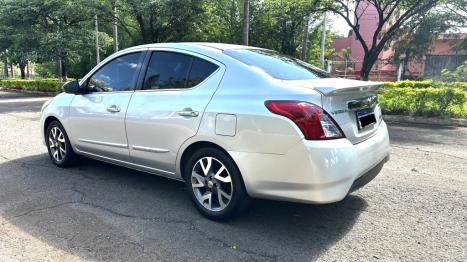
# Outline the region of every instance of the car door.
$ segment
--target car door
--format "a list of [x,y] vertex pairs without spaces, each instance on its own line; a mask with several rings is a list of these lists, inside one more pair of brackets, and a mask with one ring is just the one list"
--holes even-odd
[[125,116],[130,99],[134,91],[145,52],[141,51],[126,53],[112,59],[96,70],[87,78],[81,83],[86,89],[86,94],[82,95],[76,95],[71,102],[69,116],[69,129],[76,149],[83,153],[115,160],[129,161],[129,152],[127,139],[125,129]]
[[199,126],[204,110],[218,86],[225,70],[224,65],[210,58],[180,50],[178,51],[160,50],[153,51],[147,64],[144,81],[140,90],[135,91],[129,106],[126,119],[126,126],[131,158],[134,163],[145,167],[164,175],[173,176],[175,172],[176,155],[183,142],[195,135]]

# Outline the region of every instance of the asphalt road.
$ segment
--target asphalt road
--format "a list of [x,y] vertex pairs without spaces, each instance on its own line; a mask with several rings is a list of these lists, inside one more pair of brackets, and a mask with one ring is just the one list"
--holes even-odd
[[218,223],[203,219],[192,206],[182,183],[91,160],[83,160],[80,165],[70,169],[59,169],[52,165],[41,142],[38,119],[41,105],[47,98],[26,96],[0,91],[0,261],[240,261],[310,261],[314,260],[327,261],[466,261],[467,239],[467,129],[435,126],[390,125],[392,148],[391,160],[376,179],[341,202],[329,205],[308,205],[256,200],[247,214],[237,220],[227,223]]

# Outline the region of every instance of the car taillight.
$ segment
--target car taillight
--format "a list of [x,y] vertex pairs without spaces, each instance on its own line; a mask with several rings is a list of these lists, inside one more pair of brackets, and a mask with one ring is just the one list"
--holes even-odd
[[307,140],[322,140],[343,138],[344,137],[343,133],[334,121],[331,116],[318,106],[307,102],[297,101],[266,101],[265,106],[273,113],[284,116],[292,120],[301,130]]

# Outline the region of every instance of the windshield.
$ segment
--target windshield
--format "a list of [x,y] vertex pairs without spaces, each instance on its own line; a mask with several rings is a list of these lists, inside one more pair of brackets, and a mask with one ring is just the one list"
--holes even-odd
[[323,78],[327,77],[326,73],[322,70],[316,67],[301,61],[301,60],[288,56],[283,55],[275,51],[260,49],[231,49],[223,51],[225,54],[246,64],[260,69],[264,71],[275,78],[283,80],[301,80]]

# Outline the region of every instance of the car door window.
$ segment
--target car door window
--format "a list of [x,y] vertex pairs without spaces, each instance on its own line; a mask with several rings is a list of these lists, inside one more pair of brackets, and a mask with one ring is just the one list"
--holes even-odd
[[121,56],[109,62],[96,71],[90,79],[89,79],[87,88],[89,92],[102,92],[125,91],[129,91],[133,90],[138,76],[140,60],[143,52],[135,52],[137,53],[132,53]]
[[218,66],[199,58],[184,54],[172,52],[153,52],[153,53],[149,62],[145,78],[143,89],[179,89],[190,88],[197,85],[210,75],[217,70]]

